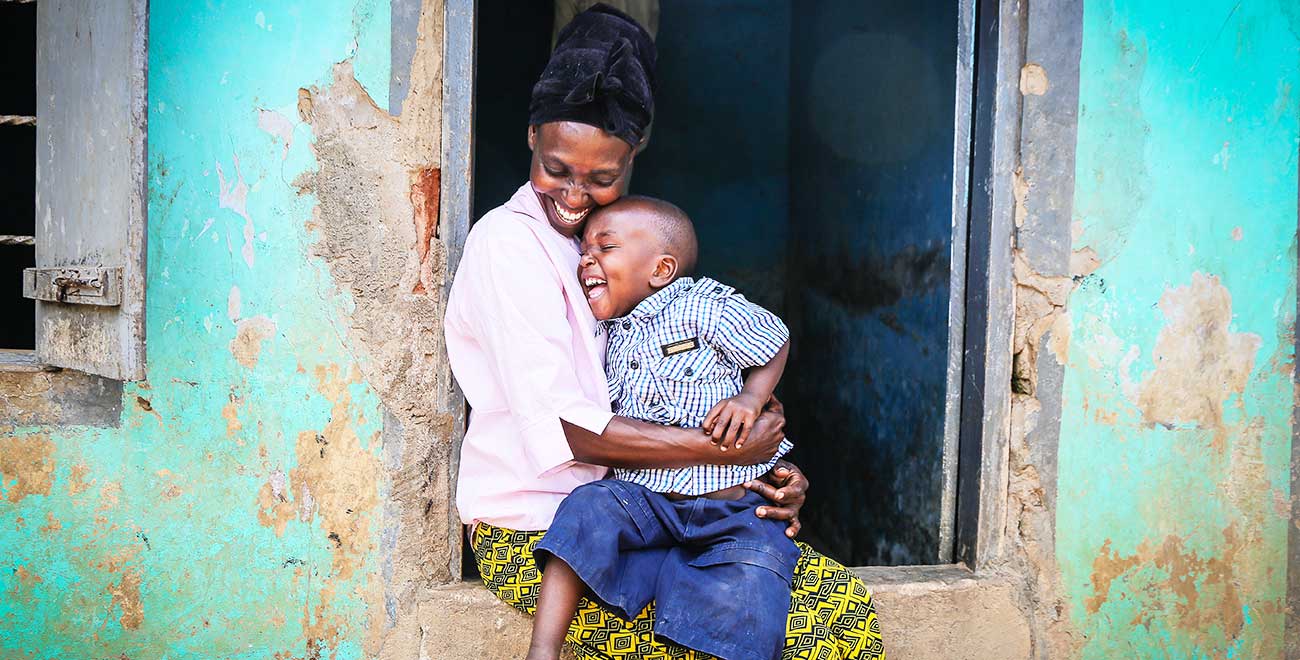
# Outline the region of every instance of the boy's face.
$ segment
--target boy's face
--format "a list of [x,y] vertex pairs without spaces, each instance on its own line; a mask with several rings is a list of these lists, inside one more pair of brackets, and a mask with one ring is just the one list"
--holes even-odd
[[659,239],[644,228],[649,224],[633,209],[602,210],[591,217],[583,235],[578,274],[594,316],[601,321],[626,315],[640,302],[671,281],[672,273],[664,274],[664,257]]

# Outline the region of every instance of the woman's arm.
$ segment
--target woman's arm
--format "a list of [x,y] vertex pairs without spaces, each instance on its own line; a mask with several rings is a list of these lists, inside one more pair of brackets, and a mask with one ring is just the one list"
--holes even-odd
[[475,228],[451,293],[457,308],[486,357],[486,366],[497,383],[524,439],[520,460],[528,462],[538,475],[563,466],[568,461],[634,469],[735,463],[746,464],[764,463],[773,456],[783,435],[784,415],[763,415],[743,451],[720,449],[701,430],[659,425],[613,416],[606,407],[586,398],[577,370],[572,327],[566,318],[567,302],[560,277],[573,275],[558,273],[531,232],[511,223],[486,219]]
[[701,429],[659,425],[623,417],[614,417],[600,435],[561,419],[561,424],[575,459],[585,463],[628,469],[673,468],[712,464],[747,465],[763,463],[771,459],[784,435],[784,416],[779,410],[762,413],[756,422],[749,441],[742,447],[728,450],[715,445],[710,436]]

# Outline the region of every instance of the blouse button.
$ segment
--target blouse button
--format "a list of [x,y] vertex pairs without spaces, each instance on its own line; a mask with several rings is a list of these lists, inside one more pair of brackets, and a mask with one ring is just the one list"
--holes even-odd
[[630,368],[634,370],[639,368],[639,364],[636,360],[632,360],[630,363]]

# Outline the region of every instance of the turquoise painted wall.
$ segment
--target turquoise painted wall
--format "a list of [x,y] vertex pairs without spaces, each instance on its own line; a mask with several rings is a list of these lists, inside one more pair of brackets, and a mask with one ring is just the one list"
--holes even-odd
[[1069,302],[1070,330],[1059,460],[1058,556],[1074,623],[1086,636],[1083,658],[1281,658],[1284,619],[1293,391],[1297,208],[1297,95],[1300,91],[1300,10],[1294,2],[1090,0],[1085,4],[1075,199],[1074,248],[1095,250],[1102,266],[1082,281]]
[[379,464],[381,415],[376,393],[362,382],[344,341],[350,299],[335,288],[325,267],[308,253],[315,238],[308,226],[316,200],[291,185],[297,175],[315,168],[311,127],[298,119],[298,89],[327,84],[333,63],[352,59],[358,79],[381,107],[387,107],[390,53],[388,0],[210,1],[152,0],[150,20],[149,82],[148,381],[127,386],[119,428],[21,428],[1,440],[9,453],[30,450],[53,472],[47,488],[5,478],[0,511],[0,658],[178,658],[359,657],[383,588],[377,572],[381,506],[386,487]]

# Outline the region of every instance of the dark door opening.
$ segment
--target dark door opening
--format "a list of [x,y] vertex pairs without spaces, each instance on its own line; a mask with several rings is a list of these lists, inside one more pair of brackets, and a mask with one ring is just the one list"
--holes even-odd
[[0,349],[34,350],[35,346],[35,303],[22,296],[22,269],[35,266],[34,244],[31,238],[35,232],[36,88],[36,4],[0,3],[0,80],[4,83],[0,93],[0,168],[7,174],[0,178],[0,267],[0,313],[8,320],[0,326]]
[[[804,512],[804,540],[849,565],[933,563],[950,560],[952,483],[944,470],[948,429],[945,401],[949,386],[951,269],[954,228],[953,182],[959,3],[930,0],[884,2],[756,0],[659,0],[657,113],[650,145],[637,159],[632,191],[671,200],[694,218],[701,242],[700,272],[727,282],[784,318],[794,334],[792,357],[781,387],[797,461],[815,486]],[[530,89],[546,62],[552,35],[553,3],[479,0],[474,213],[478,215],[504,202],[527,177],[526,120]]]

